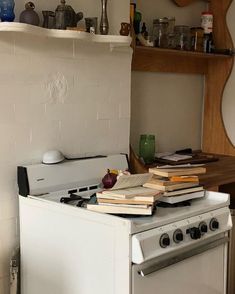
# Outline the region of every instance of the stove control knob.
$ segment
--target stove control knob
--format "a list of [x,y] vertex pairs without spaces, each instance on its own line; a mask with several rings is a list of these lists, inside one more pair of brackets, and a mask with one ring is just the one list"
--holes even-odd
[[201,222],[199,225],[199,229],[200,229],[202,235],[208,232],[208,227],[206,223],[205,222]]
[[182,230],[178,229],[174,232],[173,237],[173,239],[175,243],[179,243],[182,242],[184,237],[183,238],[183,234]]
[[211,231],[215,231],[215,230],[219,229],[219,223],[217,219],[216,218],[212,218],[210,222],[210,225],[209,226]]
[[160,238],[160,239],[159,243],[162,248],[165,248],[169,246],[170,244],[170,239],[169,235],[165,233],[166,234],[163,234]]
[[189,229],[185,232],[191,235],[189,236],[194,240],[200,239],[201,237],[201,233],[200,229],[196,227],[193,227]]

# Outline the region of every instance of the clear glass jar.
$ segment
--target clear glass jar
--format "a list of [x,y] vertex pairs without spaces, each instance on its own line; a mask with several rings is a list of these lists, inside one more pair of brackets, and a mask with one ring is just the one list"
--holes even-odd
[[179,25],[174,27],[174,37],[175,49],[182,50],[190,50],[190,28],[189,26]]
[[168,46],[168,29],[169,23],[167,19],[165,18],[158,18],[153,21],[153,36],[154,46],[156,47],[163,48],[167,48]]
[[165,17],[165,18],[168,22],[168,33],[169,35],[174,34],[175,21],[175,17]]
[[174,33],[175,21],[175,17],[169,17],[165,18],[168,20],[168,45],[167,47],[171,49],[174,49],[175,47]]

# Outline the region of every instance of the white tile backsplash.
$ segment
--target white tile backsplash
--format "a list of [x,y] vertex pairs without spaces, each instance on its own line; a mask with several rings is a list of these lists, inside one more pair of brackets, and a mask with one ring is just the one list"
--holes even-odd
[[16,169],[17,165],[40,162],[44,152],[50,149],[60,149],[67,157],[72,157],[123,152],[128,152],[130,121],[130,79],[131,49],[115,49],[111,51],[108,44],[92,44],[69,40],[51,39],[29,35],[1,33],[0,48],[1,65],[0,70],[0,196],[1,203],[0,210],[0,294],[9,294],[9,261],[12,251],[19,242],[19,237],[17,231],[18,204],[16,178]]

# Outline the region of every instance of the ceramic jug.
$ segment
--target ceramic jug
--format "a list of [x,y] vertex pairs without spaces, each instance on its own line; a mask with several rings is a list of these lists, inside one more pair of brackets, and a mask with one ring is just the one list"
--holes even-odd
[[122,22],[121,24],[120,35],[127,36],[129,35],[130,31],[130,24],[128,23]]
[[40,21],[39,18],[38,14],[34,11],[35,7],[34,3],[32,2],[27,2],[25,5],[25,9],[22,13],[21,11],[20,17],[19,19],[21,23],[25,23],[38,26]]

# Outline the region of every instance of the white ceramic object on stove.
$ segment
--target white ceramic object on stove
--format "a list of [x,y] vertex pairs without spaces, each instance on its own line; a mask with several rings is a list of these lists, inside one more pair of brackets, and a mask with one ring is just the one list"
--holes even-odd
[[45,164],[55,164],[63,161],[65,158],[61,151],[57,150],[51,150],[49,151],[48,151],[43,154],[43,158],[42,162]]

